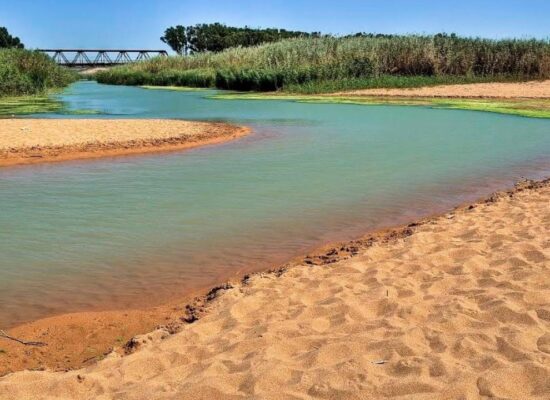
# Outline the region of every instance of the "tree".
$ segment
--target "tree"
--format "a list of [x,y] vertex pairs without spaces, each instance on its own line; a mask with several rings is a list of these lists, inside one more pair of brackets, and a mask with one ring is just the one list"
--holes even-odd
[[245,47],[254,46],[262,43],[273,42],[288,38],[301,37],[317,37],[321,36],[319,32],[312,33],[271,28],[265,29],[256,29],[245,26],[244,28],[228,26],[220,23],[214,23],[210,24],[197,24],[193,26],[184,27],[180,25],[166,29],[165,33],[161,40],[171,46],[178,54],[203,52],[207,51],[214,52],[219,52],[231,47],[235,47],[240,46]]
[[9,34],[8,30],[4,27],[0,27],[0,48],[24,48],[24,45],[23,45],[18,37],[14,37]]
[[177,27],[170,27],[165,30],[164,35],[159,39],[163,42],[169,45],[177,54],[182,55],[187,53],[187,49],[188,45],[187,37],[186,28],[180,25],[175,26]]

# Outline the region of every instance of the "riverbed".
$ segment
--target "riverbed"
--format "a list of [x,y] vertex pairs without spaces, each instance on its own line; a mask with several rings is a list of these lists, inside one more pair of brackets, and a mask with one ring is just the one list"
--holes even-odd
[[[0,328],[43,317],[72,311],[131,308],[160,304],[177,295],[222,281],[228,277],[276,266],[328,242],[351,239],[368,231],[442,211],[511,184],[522,177],[540,178],[550,171],[550,120],[536,119],[469,111],[433,109],[426,107],[372,106],[333,104],[306,104],[282,100],[211,100],[214,91],[171,91],[99,85],[93,82],[77,82],[59,96],[69,110],[94,110],[85,118],[165,118],[230,122],[251,127],[253,133],[232,142],[174,153],[115,157],[47,164],[0,168]],[[82,118],[70,113],[46,114],[53,118]]]

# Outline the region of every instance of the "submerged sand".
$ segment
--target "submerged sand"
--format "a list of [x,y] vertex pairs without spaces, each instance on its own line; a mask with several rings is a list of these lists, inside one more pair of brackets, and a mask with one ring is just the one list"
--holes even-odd
[[443,85],[404,89],[368,89],[358,90],[336,93],[338,95],[367,96],[420,97],[464,98],[514,98],[537,99],[550,99],[550,80],[536,81],[510,83],[505,82],[497,83],[486,83]]
[[206,144],[217,143],[247,134],[248,129],[223,123],[152,119],[1,119],[0,124],[0,166],[95,157],[120,155],[181,149]]
[[333,248],[287,268],[244,278],[240,283],[211,291],[205,298],[188,307],[181,325],[165,327],[132,340],[125,348],[130,355],[111,354],[96,364],[74,372],[19,372],[0,379],[0,398],[5,399],[265,399],[356,399],[377,398],[436,399],[550,399],[550,181],[523,184],[515,190],[441,216]]

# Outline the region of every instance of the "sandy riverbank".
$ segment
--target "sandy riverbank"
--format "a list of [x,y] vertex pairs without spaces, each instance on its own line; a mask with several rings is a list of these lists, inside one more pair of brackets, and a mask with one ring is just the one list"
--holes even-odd
[[513,98],[524,99],[550,99],[550,80],[542,81],[487,83],[445,85],[433,86],[405,89],[370,89],[358,90],[336,93],[333,95],[370,96],[414,97],[467,98],[494,98],[509,99]]
[[218,143],[248,134],[249,129],[222,123],[150,119],[2,119],[0,125],[0,166],[111,156],[177,150],[208,144]]
[[406,89],[367,89],[319,94],[290,94],[282,92],[258,93],[223,93],[217,94],[211,97],[221,100],[239,99],[244,100],[290,100],[299,102],[329,104],[380,105],[421,106],[442,109],[453,109],[488,112],[534,118],[550,118],[550,80],[511,83],[490,83],[430,86]]
[[[550,182],[520,184],[517,189],[434,218],[332,248],[279,271],[254,275],[225,289],[214,290],[188,307],[182,316],[193,323],[180,322],[135,338],[126,348],[130,355],[111,354],[97,364],[66,373],[42,372],[19,372],[0,379],[0,399],[62,398],[67,399],[139,399],[316,398],[349,399],[378,398],[436,399],[478,398],[543,399],[550,398],[550,206]],[[98,333],[83,330],[82,338]]]

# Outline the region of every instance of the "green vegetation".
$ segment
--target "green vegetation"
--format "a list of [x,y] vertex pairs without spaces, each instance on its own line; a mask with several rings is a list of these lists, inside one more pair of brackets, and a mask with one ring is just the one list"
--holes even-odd
[[0,115],[8,115],[31,114],[37,113],[58,112],[63,109],[62,103],[47,96],[23,96],[19,97],[0,97]]
[[[136,68],[141,63],[122,66],[98,72],[94,76],[99,83],[106,83],[118,85],[149,86],[174,86],[203,88],[214,87],[216,74],[214,70],[209,69],[187,70],[167,69],[141,70]],[[154,62],[162,62],[166,57],[153,59]]]
[[62,102],[47,96],[50,91],[59,89],[66,86],[78,78],[78,74],[59,66],[45,54],[38,52],[25,50],[19,38],[11,36],[5,27],[0,27],[0,115],[25,114],[44,112],[60,112],[63,108]]
[[206,89],[193,87],[179,86],[160,86],[146,85],[142,85],[144,86],[139,86],[144,89],[157,90],[162,90],[181,91],[197,91],[208,90]]
[[436,75],[428,76],[418,75],[414,76],[392,75],[382,75],[377,77],[357,78],[353,78],[341,80],[333,80],[311,81],[301,84],[289,84],[284,87],[284,92],[288,93],[305,94],[312,94],[333,93],[341,91],[346,91],[362,89],[393,88],[407,88],[422,87],[449,84],[461,84],[491,82],[496,82],[517,81],[517,79],[506,75],[484,76],[456,75]]
[[19,38],[11,36],[5,27],[0,27],[0,115],[25,114],[44,112],[56,112],[62,109],[62,104],[58,101],[45,96],[48,91],[62,88],[77,79],[77,74],[58,66],[49,57],[42,53],[25,50]]
[[77,75],[73,72],[69,70],[59,66],[46,55],[42,53],[20,49],[0,49],[0,98],[6,96],[38,95],[46,93],[48,90],[60,88],[65,86],[77,79]]
[[181,25],[167,28],[164,34],[160,39],[167,44],[177,53],[181,55],[185,54],[203,52],[219,52],[232,47],[246,47],[255,46],[264,43],[274,42],[286,39],[300,37],[317,37],[321,35],[317,32],[311,33],[272,28],[262,29],[232,27],[217,23],[211,24],[200,24],[185,27]]
[[473,99],[451,98],[416,98],[361,96],[349,96],[345,95],[339,96],[305,95],[246,93],[227,93],[210,96],[214,99],[225,100],[285,100],[310,103],[343,104],[370,105],[392,105],[421,106],[437,108],[492,112],[520,116],[538,118],[550,118],[550,99]]
[[101,112],[97,110],[82,109],[72,110],[67,110],[64,103],[52,96],[40,95],[36,95],[34,96],[4,97],[0,97],[0,116],[22,115],[27,114],[48,113],[52,113],[76,115],[85,115],[98,114]]
[[505,114],[535,118],[550,118],[550,101],[546,100],[494,100],[462,99],[440,99],[436,101],[432,100],[432,106],[439,108],[457,109],[490,112]]
[[460,37],[442,34],[431,36],[410,35],[406,36],[376,36],[362,34],[358,36],[340,38],[328,37],[291,39],[250,47],[234,47],[218,53],[208,52],[188,56],[164,57],[100,72],[95,76],[100,83],[139,85],[208,87],[245,91],[278,91],[305,93],[317,93],[371,87],[409,87],[433,84],[512,80],[541,79],[550,78],[550,40],[495,40]]
[[170,27],[166,29],[164,35],[159,39],[163,42],[169,45],[177,54],[181,55],[187,52],[187,43],[186,28],[180,25],[174,27]]
[[13,36],[9,34],[8,30],[4,27],[0,27],[0,48],[24,48],[23,44],[18,37],[13,37]]

